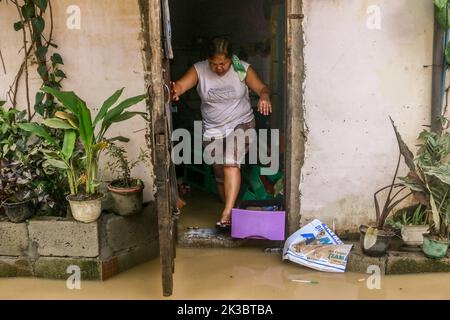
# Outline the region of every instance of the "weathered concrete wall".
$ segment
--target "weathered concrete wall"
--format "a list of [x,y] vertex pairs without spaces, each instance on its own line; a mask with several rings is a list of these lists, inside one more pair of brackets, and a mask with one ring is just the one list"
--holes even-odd
[[[63,57],[64,63],[63,70],[68,78],[63,81],[63,90],[73,90],[90,105],[95,113],[104,101],[116,90],[125,86],[123,98],[145,93],[143,67],[141,54],[139,9],[136,1],[120,0],[104,0],[100,1],[78,0],[59,0],[52,2],[54,14],[54,42],[59,46],[57,51]],[[6,100],[6,93],[13,81],[23,59],[23,54],[18,53],[23,44],[21,33],[13,31],[13,23],[18,20],[16,9],[11,3],[7,4],[3,0],[0,4],[0,45],[6,68],[6,75],[0,67],[0,99]],[[141,147],[145,149],[145,130],[146,124],[142,118],[136,117],[126,122],[117,124],[111,127],[108,136],[122,135],[133,139],[125,146],[133,160],[138,154]],[[148,187],[144,191],[144,202],[153,199],[153,185],[151,161],[136,168],[134,174],[142,178]],[[65,22],[72,14],[66,12],[70,5],[75,5],[80,8],[81,16],[81,24],[80,29],[68,29]],[[34,104],[34,94],[41,84],[40,80],[36,71],[36,64],[30,63],[30,81],[31,103]],[[26,106],[24,82],[22,80],[18,97],[18,101],[21,106]],[[145,103],[142,102],[129,110],[146,111]],[[100,177],[107,180],[112,178],[107,170]]]
[[[413,146],[423,124],[429,124],[431,105],[431,69],[423,66],[432,64],[433,16],[433,1],[383,0],[378,1],[344,0],[304,0],[304,23],[306,43],[304,52],[306,69],[305,92],[305,125],[307,129],[307,139],[305,159],[300,182],[302,224],[313,218],[319,218],[330,225],[334,223],[337,230],[357,229],[358,225],[374,219],[373,191],[389,183],[395,170],[398,153],[395,137],[388,118],[392,116],[407,143]],[[380,10],[381,30],[367,28],[367,21],[374,16],[374,11],[367,12],[369,5],[376,5]],[[402,163],[401,175],[407,172]]]
[[104,280],[118,273],[158,256],[159,250],[157,219],[155,208],[152,204],[144,208],[142,212],[132,216],[125,217],[112,214],[103,214],[100,219],[95,222],[87,224],[64,218],[50,217],[35,217],[23,223],[12,223],[0,217],[0,277],[29,276],[63,279],[68,278],[67,269],[70,265],[79,266],[82,279]]

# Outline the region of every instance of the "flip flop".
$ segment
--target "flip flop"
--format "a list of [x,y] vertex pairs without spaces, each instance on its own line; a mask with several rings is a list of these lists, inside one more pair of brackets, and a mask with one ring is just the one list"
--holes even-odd
[[231,227],[231,223],[223,223],[219,221],[216,223],[216,227],[222,229],[230,229]]

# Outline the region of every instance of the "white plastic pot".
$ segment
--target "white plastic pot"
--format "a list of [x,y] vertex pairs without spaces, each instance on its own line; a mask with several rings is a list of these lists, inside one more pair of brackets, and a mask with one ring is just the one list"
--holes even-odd
[[97,220],[101,214],[102,210],[102,201],[106,195],[102,194],[102,196],[96,199],[92,200],[75,200],[70,198],[73,196],[67,196],[66,198],[69,202],[72,215],[74,219],[81,222],[88,223],[93,222]]
[[402,238],[406,246],[419,246],[423,244],[423,234],[428,233],[429,225],[412,225],[408,226],[403,226],[401,230],[401,231]]

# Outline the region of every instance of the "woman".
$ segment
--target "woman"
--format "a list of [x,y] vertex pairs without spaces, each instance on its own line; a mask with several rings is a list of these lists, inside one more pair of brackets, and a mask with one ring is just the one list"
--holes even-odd
[[225,204],[220,220],[216,225],[220,227],[229,227],[231,223],[231,211],[235,204],[239,192],[241,180],[240,166],[248,150],[249,138],[244,146],[238,146],[231,154],[226,152],[226,144],[229,143],[230,132],[237,129],[247,130],[256,127],[253,113],[250,103],[248,88],[254,91],[259,97],[257,108],[262,115],[269,115],[272,111],[269,88],[261,80],[254,69],[247,63],[239,60],[233,53],[232,47],[229,41],[223,38],[216,38],[211,41],[207,55],[207,60],[196,63],[177,81],[171,83],[171,95],[173,101],[178,101],[180,96],[188,90],[197,85],[197,90],[201,99],[201,106],[203,133],[204,140],[213,140],[204,142],[205,147],[211,144],[218,144],[224,148],[209,148],[222,151],[218,156],[222,161],[216,161],[213,165],[219,195]]

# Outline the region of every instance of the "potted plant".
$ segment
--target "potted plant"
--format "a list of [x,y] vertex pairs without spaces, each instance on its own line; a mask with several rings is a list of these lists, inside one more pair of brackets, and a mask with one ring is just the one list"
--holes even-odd
[[[73,92],[64,92],[45,86],[41,90],[52,95],[61,103],[65,110],[55,112],[55,117],[44,120],[44,125],[51,128],[65,130],[63,145],[51,136],[45,127],[36,123],[27,125],[22,128],[44,138],[54,147],[53,151],[47,153],[49,164],[56,167],[66,169],[70,187],[70,193],[67,197],[74,219],[87,223],[96,221],[101,213],[101,204],[104,194],[97,191],[98,184],[97,180],[99,155],[107,147],[108,142],[116,140],[129,141],[123,137],[105,138],[105,134],[113,123],[124,121],[138,115],[145,117],[146,113],[124,111],[144,99],[147,95],[140,95],[126,99],[113,107],[121,95],[124,88],[118,90],[104,102],[94,120],[92,122],[91,112],[84,101]],[[77,138],[81,143],[81,162],[75,160],[77,154],[75,146]]]
[[450,205],[450,166],[449,162],[450,152],[450,145],[449,120],[445,118],[441,118],[441,129],[437,133],[424,130],[420,133],[419,138],[421,142],[414,161],[414,166],[406,177],[402,178],[404,185],[409,187],[414,193],[416,198],[427,207],[431,210],[430,219],[430,226],[429,233],[423,235],[423,250],[426,257],[439,259],[446,256],[449,244],[449,227]]
[[5,210],[5,213],[11,222],[20,223],[31,217],[34,213],[35,209],[35,194],[31,187],[31,183],[35,176],[27,166],[22,163],[18,162],[7,163],[4,159],[0,171],[0,192],[2,195],[2,205]]
[[[398,139],[402,139],[397,134],[397,139],[400,150],[396,168],[391,184],[376,191],[373,196],[375,206],[376,222],[374,226],[361,225],[359,229],[360,231],[360,245],[364,254],[371,256],[384,256],[390,244],[392,238],[395,234],[393,231],[386,228],[386,220],[395,207],[412,194],[411,191],[405,195],[403,192],[406,188],[403,184],[396,182],[399,168],[403,152],[401,151],[402,145]],[[377,197],[380,193],[381,192],[387,190],[388,193],[384,201],[381,206]],[[391,118],[391,122],[395,132],[396,130],[395,126]]]
[[120,177],[108,184],[108,189],[111,193],[113,204],[113,211],[118,214],[125,216],[132,215],[141,211],[143,206],[143,194],[144,184],[142,180],[137,178],[131,177],[131,172],[135,166],[149,158],[149,154],[141,149],[140,154],[136,161],[131,162],[128,158],[125,149],[116,145],[115,143],[109,143],[107,150],[107,154],[113,159],[107,163],[112,172]]
[[393,228],[400,230],[402,239],[406,246],[421,246],[423,243],[423,234],[427,233],[429,228],[429,211],[425,205],[419,203],[400,210],[395,213],[390,221],[386,222],[394,227]]

